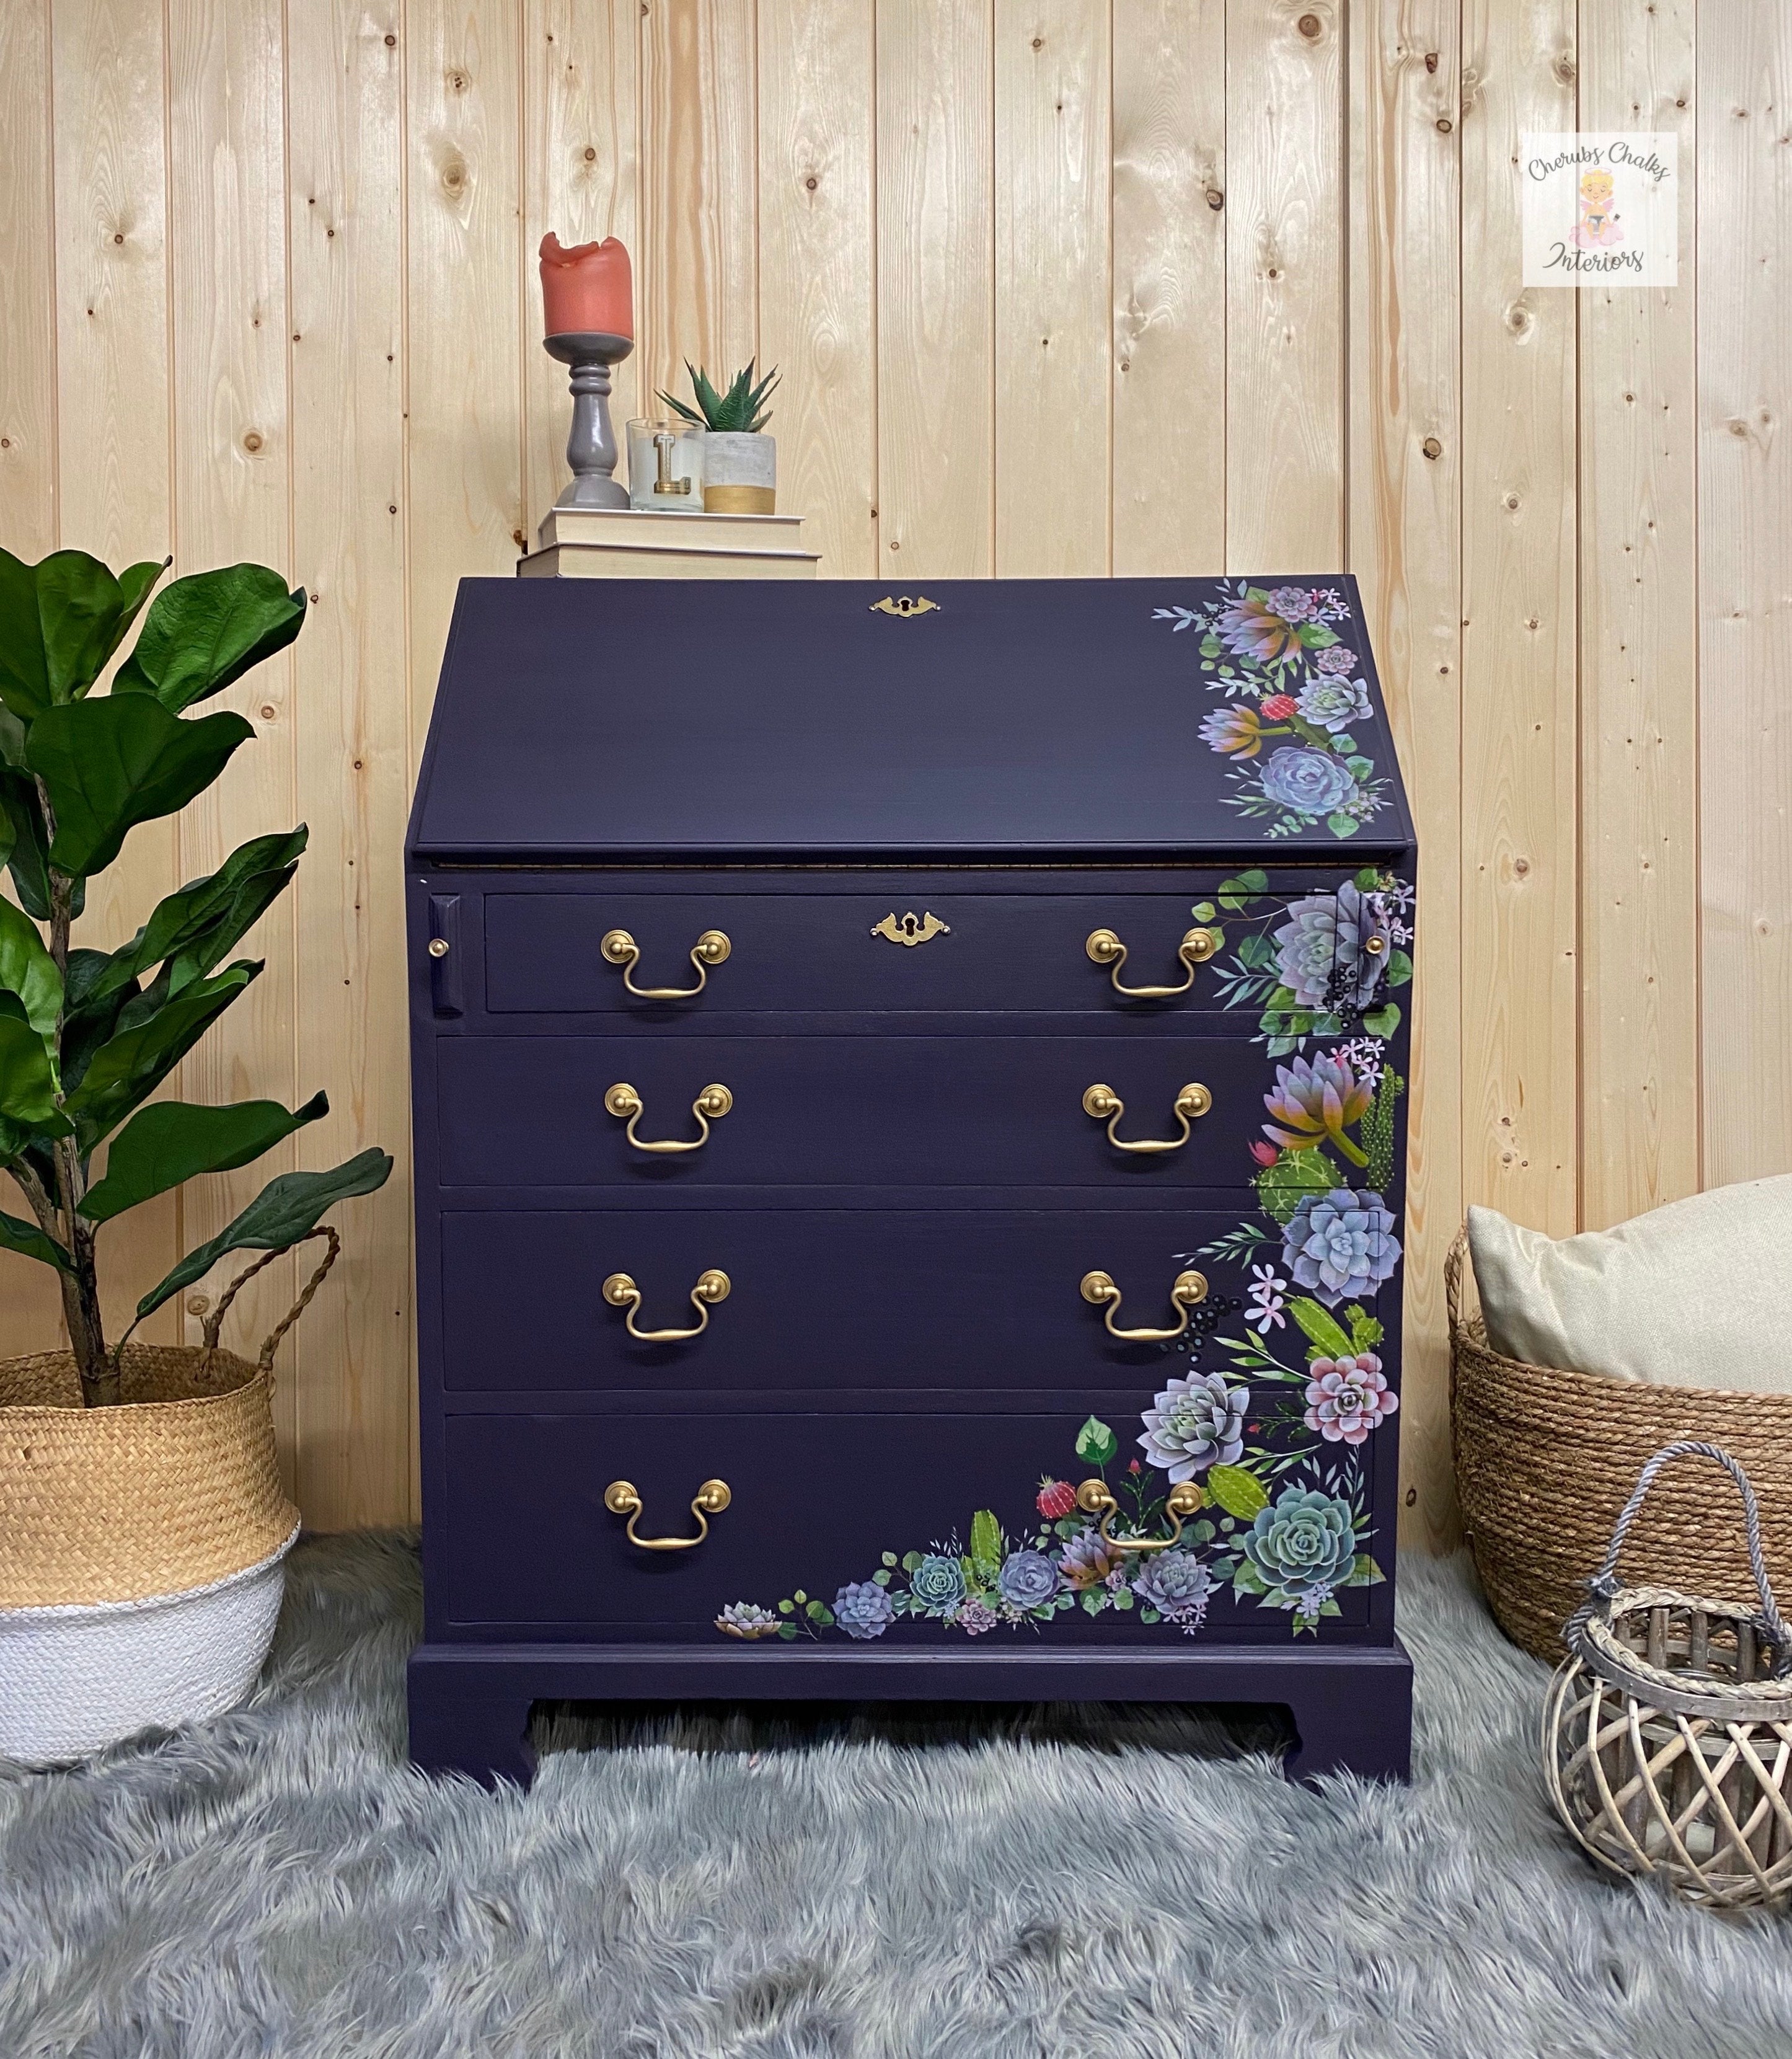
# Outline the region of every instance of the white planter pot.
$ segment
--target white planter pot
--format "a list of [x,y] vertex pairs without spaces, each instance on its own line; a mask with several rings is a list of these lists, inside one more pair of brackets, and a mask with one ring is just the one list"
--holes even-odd
[[285,1560],[297,1535],[297,1525],[285,1542],[261,1561],[204,1586],[139,1600],[0,1609],[0,1755],[32,1765],[80,1758],[152,1726],[165,1728],[219,1714],[239,1703],[253,1686],[272,1639],[283,1595]]
[[704,439],[704,512],[767,515],[775,513],[776,439],[761,432],[711,432]]

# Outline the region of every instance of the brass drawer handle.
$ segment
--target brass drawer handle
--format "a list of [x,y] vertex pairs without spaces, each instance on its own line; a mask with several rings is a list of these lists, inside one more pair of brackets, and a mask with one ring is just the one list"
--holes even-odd
[[1162,1342],[1177,1339],[1187,1330],[1191,1309],[1207,1297],[1208,1281],[1200,1272],[1189,1269],[1178,1274],[1169,1289],[1172,1302],[1180,1312],[1180,1320],[1171,1328],[1121,1329],[1114,1322],[1121,1301],[1121,1292],[1110,1275],[1102,1270],[1091,1270],[1082,1277],[1079,1288],[1085,1300],[1105,1309],[1104,1321],[1109,1333],[1119,1340],[1131,1342]]
[[699,1336],[708,1327],[711,1307],[727,1299],[732,1284],[725,1272],[711,1268],[701,1273],[689,1296],[699,1316],[697,1324],[690,1328],[646,1331],[637,1328],[635,1318],[642,1302],[642,1292],[631,1276],[619,1271],[607,1276],[602,1284],[602,1295],[609,1305],[626,1310],[625,1324],[628,1335],[637,1342],[655,1343],[688,1340]]
[[644,1105],[637,1089],[627,1082],[617,1082],[604,1095],[604,1107],[613,1117],[626,1121],[626,1138],[630,1145],[643,1153],[672,1155],[695,1151],[708,1141],[711,1121],[719,1121],[730,1112],[733,1105],[731,1093],[723,1084],[712,1083],[703,1089],[691,1106],[701,1132],[695,1141],[643,1140],[636,1135],[636,1125],[644,1112]]
[[1099,1121],[1105,1120],[1108,1140],[1118,1149],[1136,1154],[1160,1154],[1180,1149],[1189,1141],[1192,1121],[1207,1113],[1212,1105],[1212,1093],[1201,1084],[1191,1081],[1178,1092],[1173,1109],[1179,1121],[1181,1134],[1172,1140],[1122,1140],[1115,1134],[1117,1124],[1125,1112],[1125,1103],[1108,1085],[1098,1083],[1087,1088],[1081,1103],[1086,1114]]
[[621,970],[626,990],[635,998],[655,1001],[679,1000],[695,997],[704,990],[708,970],[725,962],[732,950],[727,934],[715,930],[706,930],[699,936],[689,956],[698,973],[696,986],[687,989],[640,989],[633,983],[631,973],[640,956],[639,946],[627,930],[616,928],[607,933],[599,942],[599,954],[607,963]]
[[1077,1491],[1077,1504],[1086,1515],[1101,1514],[1100,1534],[1108,1543],[1125,1551],[1141,1553],[1166,1550],[1181,1540],[1184,1519],[1196,1513],[1204,1503],[1204,1491],[1192,1480],[1173,1487],[1165,1501],[1165,1513],[1173,1527],[1169,1535],[1153,1539],[1134,1535],[1115,1536],[1111,1526],[1118,1513],[1118,1503],[1104,1481],[1091,1478],[1081,1483]]
[[1193,982],[1195,967],[1213,956],[1219,946],[1219,940],[1212,930],[1199,926],[1187,930],[1177,948],[1177,956],[1188,969],[1185,979],[1177,986],[1129,987],[1122,985],[1119,976],[1127,958],[1127,947],[1111,929],[1099,928],[1090,933],[1085,945],[1087,955],[1096,965],[1110,967],[1110,980],[1116,993],[1127,998],[1159,999],[1176,997],[1189,991]]
[[635,1527],[644,1507],[638,1489],[627,1480],[615,1480],[608,1484],[603,1495],[604,1506],[611,1514],[628,1516],[626,1534],[629,1543],[648,1551],[680,1551],[703,1543],[709,1533],[708,1515],[721,1513],[730,1506],[732,1494],[726,1481],[712,1478],[703,1482],[690,1505],[699,1526],[696,1535],[687,1537],[643,1537]]

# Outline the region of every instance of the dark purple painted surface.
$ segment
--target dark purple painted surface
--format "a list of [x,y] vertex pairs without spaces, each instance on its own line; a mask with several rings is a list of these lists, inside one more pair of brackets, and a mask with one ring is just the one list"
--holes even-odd
[[[893,1194],[854,1208],[757,1206],[737,1190],[724,1207],[582,1209],[456,1208],[442,1214],[440,1292],[446,1316],[444,1384],[448,1392],[688,1386],[738,1395],[768,1388],[877,1392],[893,1388],[1077,1388],[1189,1372],[1185,1348],[1116,1341],[1078,1288],[1085,1272],[1105,1269],[1121,1289],[1121,1327],[1165,1328],[1175,1320],[1168,1289],[1185,1265],[1204,1272],[1214,1295],[1231,1301],[1215,1336],[1192,1328],[1179,1344],[1198,1342],[1201,1371],[1229,1363],[1218,1338],[1243,1336],[1246,1265],[1200,1256],[1201,1247],[1234,1228],[1251,1203],[1117,1210],[1097,1205],[965,1209]],[[599,1292],[607,1275],[626,1271],[643,1292],[639,1328],[681,1328],[696,1320],[687,1296],[700,1273],[714,1266],[729,1274],[732,1291],[690,1343],[636,1344]],[[1220,1314],[1212,1303],[1193,1312],[1204,1326]]]
[[[1082,949],[1089,928],[1113,926],[1129,944],[1129,982],[1180,979],[1175,944],[1233,868],[1268,867],[1258,934],[1272,937],[1276,909],[1411,847],[1398,797],[1348,842],[1324,830],[1271,841],[1223,799],[1226,762],[1193,736],[1210,700],[1189,675],[1193,639],[1137,633],[1137,618],[1208,582],[942,587],[940,614],[907,623],[868,615],[877,589],[471,582],[463,591],[414,820],[410,909],[427,1636],[412,1664],[412,1749],[424,1764],[523,1774],[522,1725],[535,1695],[1237,1699],[1284,1703],[1302,1731],[1299,1770],[1405,1771],[1411,1671],[1392,1635],[1392,1583],[1338,1590],[1341,1615],[1295,1642],[1287,1615],[1221,1594],[1197,1636],[1108,1611],[980,1637],[904,1619],[879,1641],[740,1646],[703,1627],[718,1601],[812,1592],[957,1535],[985,1507],[1017,1536],[1041,1472],[1075,1480],[1077,1425],[1097,1412],[1132,1454],[1143,1408],[1167,1378],[1228,1368],[1242,1310],[1173,1347],[1116,1344],[1076,1288],[1089,1266],[1114,1273],[1126,1324],[1168,1321],[1169,1278],[1189,1262],[1238,1301],[1267,1248],[1194,1256],[1251,1217],[1263,1093],[1274,1077],[1254,1006],[1226,1006],[1237,934],[1175,1001],[1123,1001]],[[632,1478],[648,1499],[643,1527],[679,1529],[697,1483],[715,1473],[737,1495],[696,1551],[635,1552],[600,1503],[608,1479]],[[690,1099],[714,1078],[737,1096],[702,1153],[651,1162],[628,1153],[600,1098],[616,1078],[643,1091],[646,1136],[691,1134]],[[1114,1152],[1077,1103],[1097,1078],[1128,1101],[1122,1137],[1169,1135],[1174,1089],[1199,1078],[1217,1095],[1183,1154],[1141,1161]],[[652,1326],[683,1323],[697,1272],[719,1264],[735,1289],[690,1344],[635,1346],[597,1290],[609,1270],[635,1275]],[[637,937],[642,983],[688,985],[690,946],[703,928],[727,930],[735,950],[692,1002],[634,1002],[595,948],[611,926]],[[1363,1451],[1372,1547],[1392,1572],[1398,1418]],[[729,663],[637,692],[673,611],[684,647],[726,644]],[[950,929],[913,950],[872,937],[873,922],[913,909]],[[1387,1372],[1399,1371],[1399,1274],[1377,1302]],[[735,868],[633,870],[636,860],[730,858]],[[1392,769],[1379,711],[1358,743]],[[1272,1449],[1284,1432],[1253,1395],[1256,1436]],[[1025,869],[947,865],[982,853],[1027,858]],[[481,870],[478,862],[535,857],[565,870]],[[1407,1069],[1404,1022],[1385,1057]],[[1298,1365],[1303,1340],[1272,1340]]]
[[[645,1029],[575,1037],[465,1038],[444,1044],[436,1089],[442,1182],[448,1187],[707,1188],[740,1185],[1076,1187],[1238,1187],[1265,1117],[1260,1053],[1236,1037],[1186,1033],[1117,1041],[1111,1036],[822,1033],[731,1037],[723,1048]],[[727,1085],[735,1103],[699,1150],[662,1157],[633,1148],[603,1098],[613,1083],[632,1084],[645,1104],[638,1137],[689,1141],[700,1134],[691,1105],[711,1081]],[[1116,1133],[1121,1141],[1173,1141],[1182,1132],[1173,1107],[1185,1084],[1204,1084],[1213,1101],[1176,1152],[1137,1155],[1117,1148],[1081,1105],[1085,1089],[1106,1083],[1125,1104]]]
[[[1338,842],[1320,822],[1291,837],[1224,804],[1225,763],[1202,742],[1199,724],[1216,703],[1197,668],[1199,637],[1177,634],[1155,610],[1212,603],[1221,581],[1157,579],[926,582],[936,611],[902,620],[874,611],[887,587],[862,583],[464,580],[452,625],[409,844],[429,861],[805,858],[840,862],[1069,856],[1089,863],[1120,855],[1336,857]],[[1366,755],[1391,771],[1394,755],[1360,619],[1348,630],[1371,687],[1373,713],[1353,727]],[[1403,851],[1412,837],[1397,787],[1349,854]],[[1355,602],[1353,580],[1329,582]]]

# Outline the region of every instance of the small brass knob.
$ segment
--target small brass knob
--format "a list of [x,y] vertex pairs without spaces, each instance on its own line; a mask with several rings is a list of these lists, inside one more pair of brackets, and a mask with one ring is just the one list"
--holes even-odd
[[439,960],[448,956],[451,947],[448,939],[440,937],[431,938],[427,946],[428,954],[433,958]]

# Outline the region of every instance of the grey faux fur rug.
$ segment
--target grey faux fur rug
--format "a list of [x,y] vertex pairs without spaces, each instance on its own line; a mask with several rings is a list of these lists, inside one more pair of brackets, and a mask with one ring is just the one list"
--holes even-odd
[[1758,2059],[1792,2051],[1792,1966],[1781,1921],[1722,1922],[1597,1878],[1565,1843],[1538,1795],[1531,1737],[1543,1671],[1498,1638],[1461,1563],[1404,1566],[1403,1627],[1420,1668],[1418,1780],[1409,1791],[1335,1781],[1321,1794],[1287,1788],[1267,1760],[1033,1741],[1049,1725],[1002,1726],[982,1742],[909,1746],[863,1718],[818,1734],[790,1718],[751,1739],[727,1723],[696,1727],[697,1751],[611,1722],[596,1750],[553,1752],[529,1794],[425,1781],[402,1762],[402,1666],[417,1615],[416,1561],[403,1539],[314,1541],[299,1550],[275,1663],[252,1707],[185,1734],[125,1747],[85,1770],[6,1776],[0,1787],[0,2052],[8,2059],[221,2059],[252,2053],[380,2059],[1170,2059],[1170,2055],[1354,2059],[1368,2055]]

